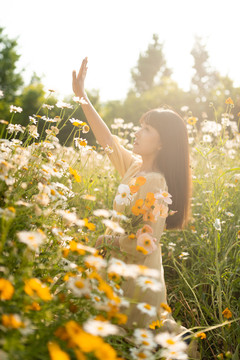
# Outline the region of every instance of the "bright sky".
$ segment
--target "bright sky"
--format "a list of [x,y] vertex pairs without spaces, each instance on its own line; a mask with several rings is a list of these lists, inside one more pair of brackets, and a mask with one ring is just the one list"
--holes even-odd
[[240,86],[239,34],[240,34],[239,20],[240,0],[105,0],[1,0],[0,13],[0,26],[5,27],[5,34],[12,38],[18,37],[18,50],[21,55],[19,66],[26,69],[24,77],[28,83],[34,70],[39,76],[44,75],[42,81],[46,87],[56,89],[59,97],[72,93],[71,84],[71,74],[73,69],[78,69],[83,58],[88,55],[89,65],[86,83],[86,89],[99,89],[101,100],[123,99],[131,85],[130,71],[136,64],[140,52],[144,52],[152,38],[153,33],[158,33],[160,42],[164,42],[164,51],[168,66],[173,69],[173,77],[183,89],[188,90],[192,71],[193,60],[190,54],[196,34],[204,37],[209,52],[211,65],[223,75],[229,75],[234,81],[235,86]]

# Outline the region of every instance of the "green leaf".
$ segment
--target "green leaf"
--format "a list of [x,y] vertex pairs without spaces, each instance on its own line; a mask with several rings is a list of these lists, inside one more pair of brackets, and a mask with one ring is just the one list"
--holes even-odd
[[234,354],[233,355],[232,360],[239,360],[239,345],[240,345],[239,343]]

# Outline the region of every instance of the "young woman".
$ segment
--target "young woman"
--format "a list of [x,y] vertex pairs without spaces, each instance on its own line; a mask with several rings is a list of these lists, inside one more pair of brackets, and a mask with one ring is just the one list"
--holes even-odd
[[[133,300],[131,307],[127,309],[128,319],[126,327],[130,328],[136,325],[140,327],[148,327],[151,322],[158,319],[162,320],[164,331],[180,333],[186,329],[176,323],[167,309],[167,302],[162,261],[161,248],[159,241],[164,228],[171,229],[175,228],[182,229],[187,222],[189,214],[189,202],[191,191],[191,181],[189,161],[188,138],[186,127],[181,117],[175,111],[163,109],[156,109],[149,111],[140,118],[141,128],[135,134],[135,140],[132,152],[127,150],[120,144],[117,136],[113,135],[89,101],[84,88],[84,83],[87,71],[87,58],[84,58],[77,76],[73,70],[73,89],[76,96],[83,97],[86,101],[82,108],[89,124],[99,144],[104,148],[110,146],[114,152],[108,155],[112,163],[122,177],[121,184],[133,185],[137,177],[142,176],[147,180],[141,187],[134,198],[134,203],[139,199],[144,199],[149,192],[154,193],[161,191],[168,191],[172,196],[172,204],[168,207],[176,212],[167,218],[159,216],[155,222],[146,221],[142,224],[149,224],[153,231],[152,236],[157,239],[158,245],[154,251],[146,255],[136,250],[137,240],[124,235],[117,236],[108,229],[104,235],[99,237],[96,243],[97,249],[106,241],[117,247],[125,263],[142,265],[160,271],[157,280],[161,285],[157,291],[148,290],[143,292],[136,284],[136,280],[129,278],[122,286],[125,297]],[[139,302],[148,304],[149,312],[144,314],[137,306]],[[124,205],[120,205],[114,200],[113,208],[119,212],[124,212]],[[158,316],[150,309],[158,309]],[[117,253],[113,251],[112,256],[117,257]]]

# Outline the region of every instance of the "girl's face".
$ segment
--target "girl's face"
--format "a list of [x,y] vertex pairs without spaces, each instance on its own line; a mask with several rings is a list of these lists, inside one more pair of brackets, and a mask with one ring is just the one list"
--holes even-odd
[[135,133],[135,140],[133,144],[133,152],[142,156],[147,156],[155,154],[160,150],[161,146],[160,138],[159,134],[155,128],[150,125],[146,124],[143,122],[140,129]]

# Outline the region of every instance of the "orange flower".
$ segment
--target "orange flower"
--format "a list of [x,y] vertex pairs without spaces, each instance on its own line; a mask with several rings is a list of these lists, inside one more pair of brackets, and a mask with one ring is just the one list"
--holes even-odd
[[165,303],[161,303],[160,305],[163,309],[169,313],[173,312],[172,311],[170,307]]
[[143,208],[142,210],[143,202],[144,202],[143,199],[138,199],[135,203],[135,204],[132,208],[131,210],[133,214],[137,216],[141,214],[142,214]]
[[156,220],[152,212],[153,211],[146,211],[143,216],[143,220],[145,221],[156,222]]
[[142,228],[137,231],[136,236],[137,237],[144,233],[148,233],[151,234],[153,233],[153,229],[147,224],[145,224]]
[[197,332],[196,337],[198,337],[202,340],[206,338],[206,334],[203,332],[199,333],[198,334]]
[[224,318],[228,319],[232,317],[232,313],[228,308],[227,306],[226,310],[225,308],[222,313],[223,317],[226,317]]
[[12,297],[14,292],[14,288],[9,280],[3,279],[5,278],[0,278],[0,300],[10,300]]
[[153,193],[152,192],[148,192],[146,196],[145,203],[144,205],[149,208],[152,206],[153,206],[154,203],[156,199],[155,198]]
[[48,345],[48,349],[50,356],[51,360],[70,360],[70,356],[65,352],[62,350],[56,342],[48,342],[47,347]]
[[227,104],[234,105],[233,100],[232,101],[231,97],[230,97],[226,99],[225,103]]
[[144,254],[145,255],[149,254],[148,253],[148,251],[143,247],[138,245],[136,248],[136,250]]
[[130,190],[132,194],[136,193],[140,188],[141,186],[145,184],[146,180],[146,178],[145,177],[141,177],[141,176],[137,178],[135,182],[135,184],[130,186]]

